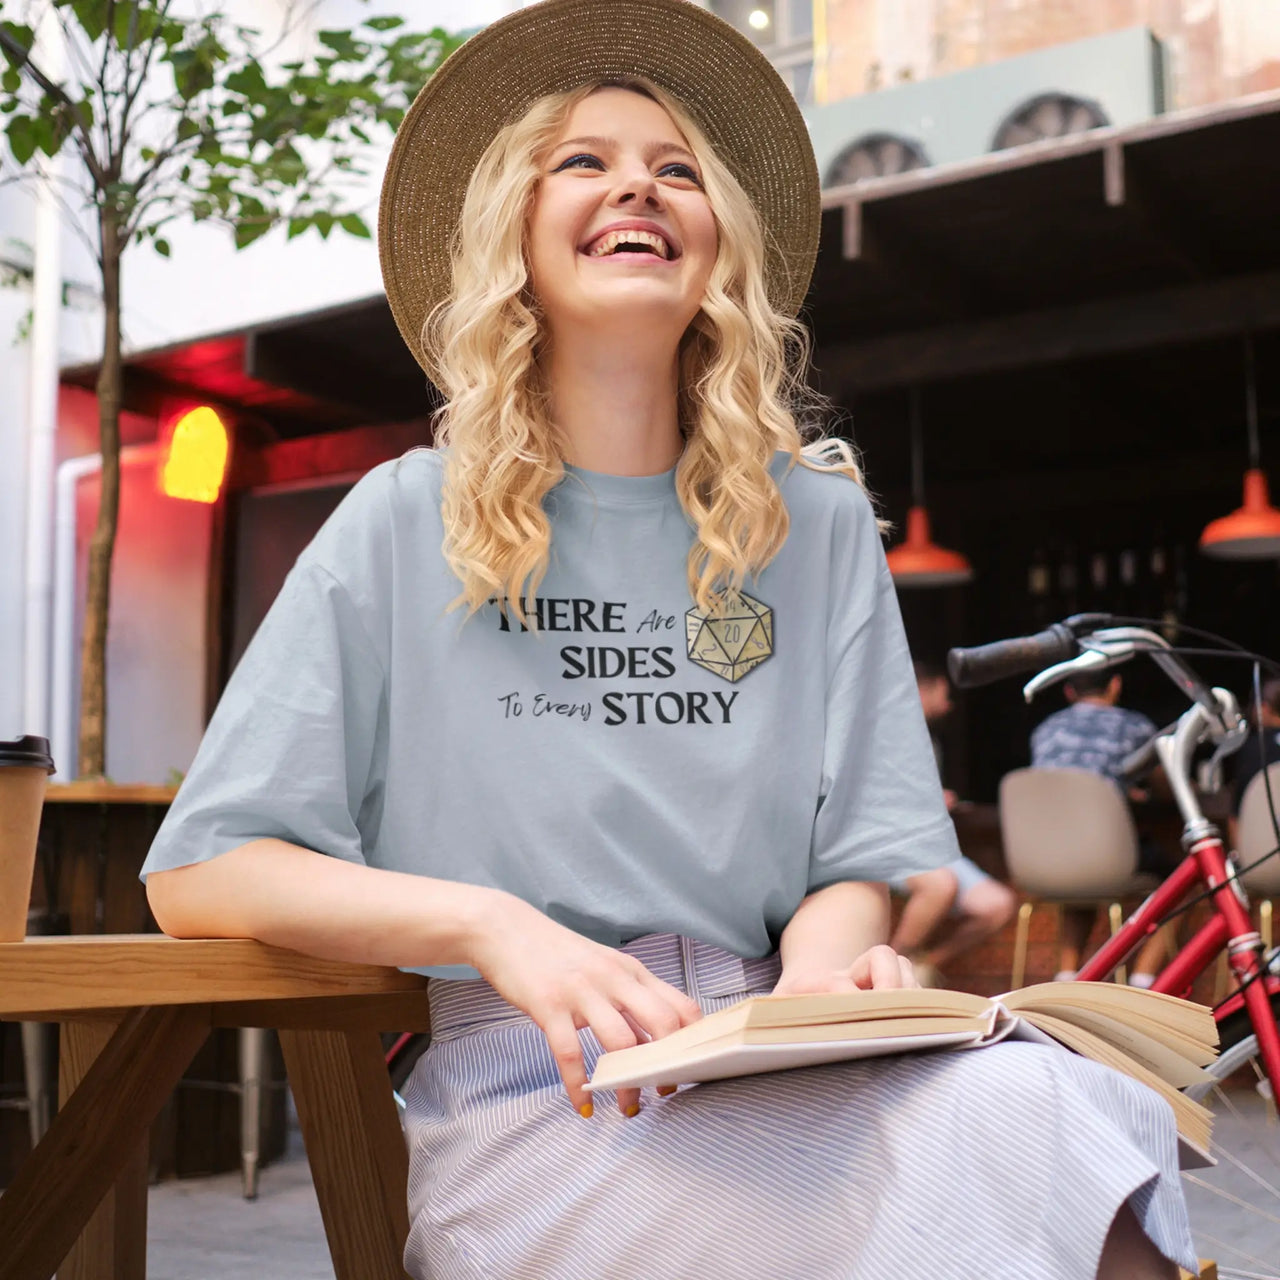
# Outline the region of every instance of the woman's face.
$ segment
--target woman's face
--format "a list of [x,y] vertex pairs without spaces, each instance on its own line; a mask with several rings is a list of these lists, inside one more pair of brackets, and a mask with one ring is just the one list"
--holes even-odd
[[677,341],[699,310],[717,253],[717,229],[694,156],[666,110],[655,101],[626,89],[606,88],[589,95],[571,112],[544,161],[529,220],[529,265],[533,287],[552,330],[584,326],[617,328],[618,320],[644,322],[650,335],[658,325]]

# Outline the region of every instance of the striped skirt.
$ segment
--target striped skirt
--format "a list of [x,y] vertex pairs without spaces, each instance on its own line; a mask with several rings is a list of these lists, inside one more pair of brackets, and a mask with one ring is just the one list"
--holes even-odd
[[[1173,1113],[1155,1092],[1062,1049],[1008,1042],[979,1050],[854,1061],[689,1086],[664,1099],[645,1089],[639,1116],[623,1118],[611,1094],[601,1094],[589,1121],[572,1109],[540,1029],[484,982],[431,981],[434,1038],[406,1086],[410,1218],[405,1267],[418,1280],[1074,1280],[1093,1280],[1109,1225],[1126,1200],[1158,1249],[1194,1273],[1196,1261],[1180,1184]],[[662,979],[686,991],[709,1013],[772,988],[779,971],[777,958],[743,961],[719,949],[668,934],[640,938],[625,948]],[[601,1049],[590,1031],[581,1033],[589,1072]]]

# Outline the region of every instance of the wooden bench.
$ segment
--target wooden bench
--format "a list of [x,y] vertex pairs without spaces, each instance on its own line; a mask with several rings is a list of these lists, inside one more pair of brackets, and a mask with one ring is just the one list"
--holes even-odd
[[318,960],[248,940],[177,940],[155,935],[105,935],[30,939],[0,946],[0,1019],[60,1023],[59,1113],[0,1199],[0,1280],[45,1280],[57,1270],[59,1280],[142,1280],[146,1271],[147,1129],[212,1027],[257,1026],[278,1029],[337,1280],[406,1280],[401,1260],[407,1233],[407,1154],[378,1032],[429,1030],[425,979],[383,967]]

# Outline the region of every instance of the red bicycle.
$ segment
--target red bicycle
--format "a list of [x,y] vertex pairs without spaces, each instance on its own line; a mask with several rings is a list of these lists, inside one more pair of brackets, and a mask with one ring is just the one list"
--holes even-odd
[[[958,687],[974,687],[1032,671],[1039,672],[1023,687],[1026,700],[1074,674],[1116,666],[1146,652],[1190,700],[1189,709],[1125,762],[1125,773],[1137,773],[1159,760],[1185,824],[1181,841],[1187,857],[1079,971],[1076,980],[1105,981],[1164,924],[1202,900],[1211,901],[1214,914],[1171,958],[1152,984],[1155,991],[1188,997],[1195,981],[1224,950],[1237,985],[1215,1009],[1220,1038],[1220,1057],[1211,1072],[1219,1081],[1252,1063],[1259,1092],[1272,1101],[1280,1097],[1280,949],[1268,957],[1253,922],[1238,870],[1216,826],[1203,815],[1192,782],[1193,757],[1201,744],[1212,744],[1211,774],[1244,743],[1249,728],[1234,694],[1223,688],[1207,686],[1166,639],[1143,626],[1119,625],[1109,614],[1076,615],[1035,635],[950,651],[947,667]],[[1277,846],[1257,862],[1280,854],[1280,824],[1267,783]],[[1200,1097],[1213,1088],[1212,1082],[1186,1091]]]

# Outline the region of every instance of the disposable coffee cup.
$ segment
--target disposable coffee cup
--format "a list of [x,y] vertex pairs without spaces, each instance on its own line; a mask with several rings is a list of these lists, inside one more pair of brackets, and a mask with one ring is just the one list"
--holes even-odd
[[0,943],[23,941],[25,934],[34,870],[39,825],[48,777],[55,769],[46,738],[28,735],[13,741],[0,741]]

